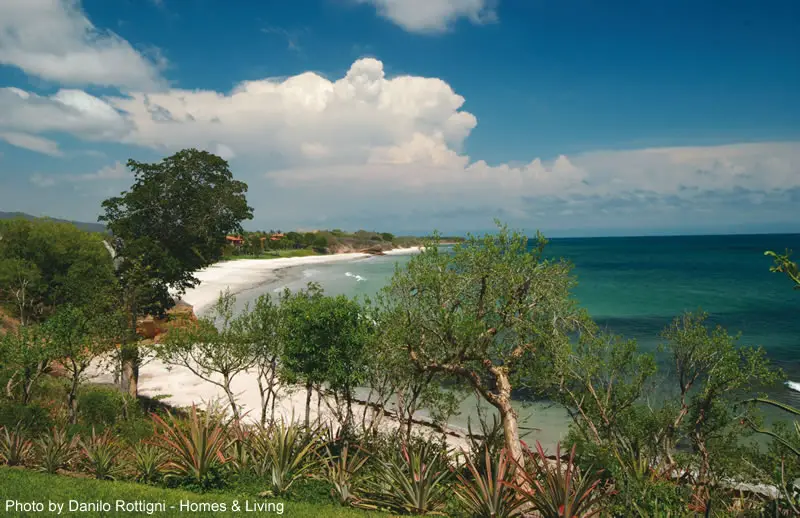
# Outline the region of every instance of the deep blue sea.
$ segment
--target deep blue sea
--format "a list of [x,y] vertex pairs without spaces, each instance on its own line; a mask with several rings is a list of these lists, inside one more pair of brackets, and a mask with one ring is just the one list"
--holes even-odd
[[[702,309],[710,314],[711,323],[724,325],[731,333],[742,332],[741,344],[763,346],[774,363],[784,369],[790,380],[800,381],[800,294],[784,274],[770,273],[771,259],[763,255],[766,250],[782,251],[788,248],[800,251],[800,234],[784,235],[764,235],[584,238],[552,239],[546,249],[549,256],[566,258],[574,264],[579,284],[574,293],[578,300],[600,324],[616,334],[636,339],[643,350],[655,350],[659,342],[659,332],[683,311]],[[319,282],[330,294],[367,295],[376,292],[391,278],[396,263],[406,263],[408,256],[384,256],[344,263],[322,264],[286,272],[281,284],[269,286],[269,290],[279,290],[285,285],[295,290],[310,281]],[[772,395],[784,401],[800,405],[800,394],[780,386]],[[565,415],[551,412],[549,419],[554,427]],[[259,292],[247,292],[247,299],[256,296]],[[463,425],[465,419],[456,419],[453,424]],[[542,426],[541,410],[536,425]],[[474,413],[465,407],[464,415]],[[549,437],[542,436],[543,442],[549,442]]]

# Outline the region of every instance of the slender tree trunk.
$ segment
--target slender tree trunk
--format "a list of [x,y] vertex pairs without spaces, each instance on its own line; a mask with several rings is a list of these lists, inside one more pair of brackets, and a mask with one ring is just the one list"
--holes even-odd
[[235,396],[230,387],[230,379],[226,376],[224,379],[224,389],[229,400],[232,411],[233,418],[236,422],[240,422],[240,417]]
[[308,429],[310,426],[310,411],[312,392],[312,387],[313,389],[312,383],[308,382],[306,384],[306,389],[307,393],[306,397],[305,414],[305,427]]
[[70,424],[77,424],[77,420],[78,400],[77,396],[80,378],[80,373],[77,366],[73,360],[73,368],[71,388],[68,398],[70,417]]
[[[506,450],[514,461],[524,467],[524,458],[519,433],[517,415],[511,404],[511,385],[506,372],[501,368],[494,371],[496,379],[498,392],[495,406],[498,410],[501,416],[501,421],[503,426],[505,446]],[[521,471],[517,470],[516,483],[524,487],[525,483],[524,477],[520,475]]]

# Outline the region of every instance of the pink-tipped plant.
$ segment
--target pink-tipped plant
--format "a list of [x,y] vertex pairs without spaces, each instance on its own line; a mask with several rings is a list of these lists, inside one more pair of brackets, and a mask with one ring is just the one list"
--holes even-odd
[[0,461],[10,466],[19,466],[23,465],[30,459],[30,455],[34,444],[26,436],[22,426],[18,425],[14,428],[2,427],[2,433],[0,433]]
[[226,428],[219,419],[206,412],[202,418],[193,405],[189,418],[185,422],[171,414],[165,419],[157,415],[152,415],[157,430],[152,442],[167,452],[168,459],[164,466],[165,474],[169,477],[179,478],[202,487],[207,487],[213,478],[227,461],[224,451],[227,441],[227,433]]
[[121,472],[119,460],[122,449],[119,443],[108,429],[102,434],[97,434],[93,427],[91,437],[87,440],[80,440],[80,447],[81,465],[84,470],[95,478],[101,480],[114,480]]
[[536,454],[525,447],[524,455],[526,459],[525,466],[515,462],[519,475],[523,482],[508,484],[516,491],[520,497],[544,518],[590,518],[599,514],[602,510],[602,502],[607,493],[601,485],[600,470],[592,475],[581,473],[575,462],[575,446],[573,446],[567,461],[562,462],[560,444],[556,449],[556,461],[548,459],[540,443],[536,442]]
[[510,485],[514,478],[515,466],[509,459],[506,450],[502,449],[493,460],[489,450],[485,447],[483,459],[476,463],[471,456],[466,456],[466,466],[468,474],[458,473],[457,477],[460,484],[456,489],[455,495],[461,501],[469,515],[475,518],[509,518],[519,515],[524,502]]

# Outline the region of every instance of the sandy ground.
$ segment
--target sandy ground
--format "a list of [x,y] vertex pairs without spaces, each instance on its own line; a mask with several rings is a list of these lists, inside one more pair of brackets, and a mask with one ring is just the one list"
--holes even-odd
[[[196,313],[216,301],[221,291],[228,289],[233,293],[278,279],[278,271],[285,268],[366,258],[370,254],[348,253],[326,256],[317,256],[263,260],[258,259],[229,261],[216,264],[196,274],[202,284],[186,292],[182,299],[193,306]],[[185,367],[169,366],[158,360],[151,360],[140,368],[139,393],[149,397],[161,396],[170,405],[184,407],[194,404],[203,407],[218,400],[225,407],[230,407],[224,392],[218,385],[201,379]],[[257,422],[260,418],[260,400],[256,372],[244,372],[235,378],[231,386],[246,421]],[[299,387],[282,387],[275,408],[276,418],[293,419],[301,422],[305,416],[306,391]],[[113,383],[113,378],[110,373],[97,370],[92,381],[99,383]],[[449,436],[448,441],[453,448],[466,448],[468,442],[462,438]],[[323,421],[329,421],[334,417],[324,400],[319,410]],[[381,422],[381,429],[397,428],[398,423],[385,416]],[[391,256],[418,252],[420,248],[391,250]],[[317,419],[317,395],[313,394],[311,408],[311,419]],[[354,413],[358,425],[364,408],[360,405],[354,405]],[[417,426],[417,431],[431,433],[427,427]]]

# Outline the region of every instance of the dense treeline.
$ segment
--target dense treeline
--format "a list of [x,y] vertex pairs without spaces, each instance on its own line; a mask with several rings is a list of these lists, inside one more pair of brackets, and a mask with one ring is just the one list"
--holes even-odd
[[[164,315],[172,303],[171,293],[197,284],[192,273],[221,257],[227,237],[252,213],[245,200],[246,186],[234,180],[223,159],[190,149],[155,164],[128,163],[137,175],[132,189],[104,203],[104,218],[115,235],[114,243],[56,222],[0,221],[0,304],[17,323],[0,337],[0,460],[6,464],[28,466],[48,472],[79,471],[99,479],[128,479],[195,490],[228,489],[239,494],[331,500],[344,505],[410,514],[444,513],[453,516],[520,516],[534,511],[545,517],[594,516],[796,516],[800,508],[794,479],[800,476],[800,425],[765,425],[758,411],[762,405],[779,406],[791,417],[799,411],[763,397],[766,390],[783,379],[761,349],[739,344],[739,337],[711,324],[704,312],[681,314],[665,327],[659,353],[640,352],[635,342],[603,332],[571,296],[576,280],[568,261],[547,259],[542,235],[533,240],[499,225],[497,233],[472,237],[447,250],[435,234],[375,298],[360,300],[326,295],[320,286],[263,297],[239,313],[232,295],[224,292],[208,317],[172,317],[167,334],[158,341],[143,340],[136,327],[143,314]],[[223,398],[201,410],[172,408],[136,395],[138,368],[152,357],[216,385]],[[526,444],[511,399],[521,394],[563,406],[573,419],[569,434],[556,452]],[[469,393],[495,410],[462,440],[447,433],[446,423]],[[243,407],[233,383],[244,376],[255,376],[261,400],[257,409]],[[773,254],[775,267],[800,286],[797,267],[786,254]],[[98,369],[116,372],[119,387],[90,385],[88,376]],[[303,393],[303,415],[289,416],[279,409],[295,390]],[[418,426],[422,409],[433,418],[432,426]]]

